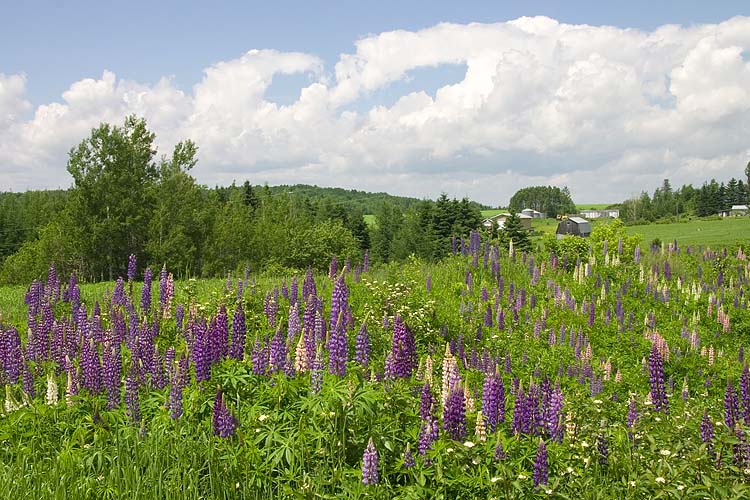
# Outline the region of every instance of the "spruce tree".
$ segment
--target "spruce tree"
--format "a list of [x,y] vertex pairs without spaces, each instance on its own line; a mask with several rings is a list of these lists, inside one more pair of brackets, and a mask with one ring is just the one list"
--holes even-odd
[[503,231],[507,240],[512,240],[515,248],[519,250],[527,252],[531,250],[531,241],[527,230],[523,225],[519,216],[515,213],[506,218]]

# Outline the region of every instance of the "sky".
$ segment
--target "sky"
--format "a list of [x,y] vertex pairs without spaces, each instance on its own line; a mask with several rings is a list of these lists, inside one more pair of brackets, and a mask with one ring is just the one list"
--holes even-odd
[[750,2],[614,1],[441,2],[437,1],[175,2],[14,2],[0,0],[0,191],[68,187],[72,181],[66,169],[68,152],[102,122],[120,124],[129,113],[143,116],[156,135],[160,155],[169,155],[176,142],[191,138],[199,147],[199,164],[191,171],[201,184],[221,185],[248,180],[255,184],[316,184],[420,197],[463,196],[494,206],[505,205],[518,188],[533,185],[568,186],[576,203],[614,203],[656,188],[667,177],[674,186],[743,177],[750,155],[750,19]]

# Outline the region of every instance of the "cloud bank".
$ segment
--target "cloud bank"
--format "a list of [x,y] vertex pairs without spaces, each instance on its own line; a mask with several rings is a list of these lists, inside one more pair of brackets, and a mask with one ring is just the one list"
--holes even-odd
[[[213,185],[239,181],[331,185],[435,198],[442,191],[495,205],[504,204],[519,187],[538,184],[567,185],[578,202],[617,202],[643,190],[652,191],[666,177],[675,185],[741,176],[750,156],[750,17],[735,17],[719,24],[686,27],[667,25],[650,32],[612,27],[562,24],[544,16],[493,24],[441,24],[418,31],[385,32],[357,40],[353,53],[343,54],[331,65],[312,54],[253,49],[238,58],[203,68],[203,77],[190,91],[180,90],[168,76],[148,85],[105,70],[99,78],[86,78],[72,84],[57,102],[32,107],[25,96],[26,76],[0,73],[0,170],[4,190],[66,186],[71,182],[65,169],[67,151],[103,121],[119,124],[128,113],[143,115],[157,136],[161,152],[168,154],[175,141],[191,137],[199,146],[199,161],[194,173],[200,182]],[[461,80],[432,90],[409,91],[374,103],[372,98],[410,79],[420,70],[459,64],[467,68]],[[282,105],[265,97],[276,75],[306,75],[308,80],[293,103]]]

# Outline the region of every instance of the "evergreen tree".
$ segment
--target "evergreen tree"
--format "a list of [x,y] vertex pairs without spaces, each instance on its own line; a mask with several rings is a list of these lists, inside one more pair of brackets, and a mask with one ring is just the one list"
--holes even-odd
[[507,240],[512,240],[515,248],[522,251],[531,251],[531,241],[528,232],[522,223],[520,217],[514,213],[506,218],[503,230],[504,235]]

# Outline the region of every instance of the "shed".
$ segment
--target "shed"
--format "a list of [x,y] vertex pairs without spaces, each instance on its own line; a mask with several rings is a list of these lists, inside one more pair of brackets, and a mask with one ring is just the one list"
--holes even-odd
[[737,216],[744,216],[748,214],[748,206],[743,204],[744,205],[734,205],[732,206],[730,211],[730,215]]
[[556,235],[558,239],[562,238],[569,235],[572,235],[584,237],[588,237],[591,232],[591,227],[589,221],[579,217],[569,217],[560,221],[557,228]]

